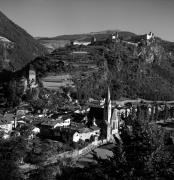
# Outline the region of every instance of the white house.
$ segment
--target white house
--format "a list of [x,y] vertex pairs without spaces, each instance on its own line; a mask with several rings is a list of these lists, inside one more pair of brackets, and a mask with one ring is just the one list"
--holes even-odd
[[9,139],[10,137],[10,135],[8,134],[4,134],[2,138],[5,139]]
[[91,42],[81,41],[75,41],[74,40],[73,45],[82,45],[86,46],[90,44],[91,44]]
[[32,133],[36,134],[40,133],[40,129],[36,127],[33,127],[32,132]]
[[6,133],[10,133],[8,132],[12,131],[13,123],[14,122],[10,121],[7,119],[3,117],[3,118],[0,119],[0,130]]
[[36,127],[33,126],[31,129],[30,135],[29,133],[27,139],[29,140],[33,139],[36,135],[40,133],[40,129]]
[[118,41],[119,40],[119,36],[118,32],[114,34],[113,33],[111,38],[112,40],[113,41]]
[[43,121],[42,126],[47,127],[53,129],[55,129],[57,127],[69,126],[71,121],[70,117],[65,117],[61,116],[56,119],[53,119],[45,118],[44,123]]
[[115,41],[116,37],[113,33],[112,38],[113,41],[114,39]]
[[58,122],[58,123],[56,127],[69,126],[71,121],[71,119],[70,118],[66,118],[64,119],[60,117],[58,120],[57,118]]
[[146,34],[146,40],[148,41],[152,39],[154,39],[154,33],[150,32],[151,33]]
[[99,137],[100,133],[100,128],[96,127],[97,126],[93,126],[90,128],[83,128],[76,131],[73,135],[73,142],[78,142],[80,140],[84,140],[82,141],[89,140],[92,136],[95,137]]
[[6,113],[5,115],[4,113],[4,119],[5,119],[12,123],[12,128],[16,128],[17,126],[17,119],[14,114],[10,113]]

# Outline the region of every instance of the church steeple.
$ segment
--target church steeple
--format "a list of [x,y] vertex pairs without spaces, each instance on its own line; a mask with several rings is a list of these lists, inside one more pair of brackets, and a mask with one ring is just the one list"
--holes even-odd
[[111,137],[111,123],[112,125],[111,119],[112,107],[111,103],[110,90],[109,86],[108,84],[107,97],[106,104],[107,102],[106,106],[107,104],[107,140],[110,141]]

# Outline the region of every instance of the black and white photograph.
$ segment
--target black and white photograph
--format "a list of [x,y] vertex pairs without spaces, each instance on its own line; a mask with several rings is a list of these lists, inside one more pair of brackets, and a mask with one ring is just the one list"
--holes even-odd
[[174,22],[174,0],[0,0],[0,180],[174,180]]

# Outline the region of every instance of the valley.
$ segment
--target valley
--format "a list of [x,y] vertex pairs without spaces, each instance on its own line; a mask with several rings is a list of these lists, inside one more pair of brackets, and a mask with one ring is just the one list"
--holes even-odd
[[[85,179],[92,180],[99,179],[103,180],[128,179],[142,180],[149,179],[173,179],[174,173],[174,82],[174,42],[163,40],[156,34],[152,32],[137,34],[133,32],[118,30],[110,30],[85,33],[63,35],[51,37],[33,37],[0,11],[0,160],[0,179],[5,180],[71,180]],[[52,18],[49,23],[55,22],[51,28],[58,32],[56,28],[60,16]],[[45,30],[50,27],[45,24],[46,20],[43,18]],[[80,21],[86,24],[85,20],[91,13]],[[39,32],[44,31],[39,25]],[[43,5],[37,4],[34,9]],[[52,16],[49,12],[45,17]],[[49,4],[51,8],[52,0]],[[69,10],[64,12],[68,14]]]

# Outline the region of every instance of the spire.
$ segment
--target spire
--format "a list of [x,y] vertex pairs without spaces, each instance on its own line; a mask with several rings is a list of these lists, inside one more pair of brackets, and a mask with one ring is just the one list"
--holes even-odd
[[104,63],[104,73],[107,89],[107,97],[105,103],[105,116],[104,116],[107,126],[107,140],[110,141],[111,137],[111,110],[112,112],[111,102],[110,87],[109,77],[108,75],[109,73],[107,60],[105,60]]
[[111,114],[112,108],[111,104],[110,91],[109,85],[108,84],[107,98],[107,140],[110,141],[111,137]]

